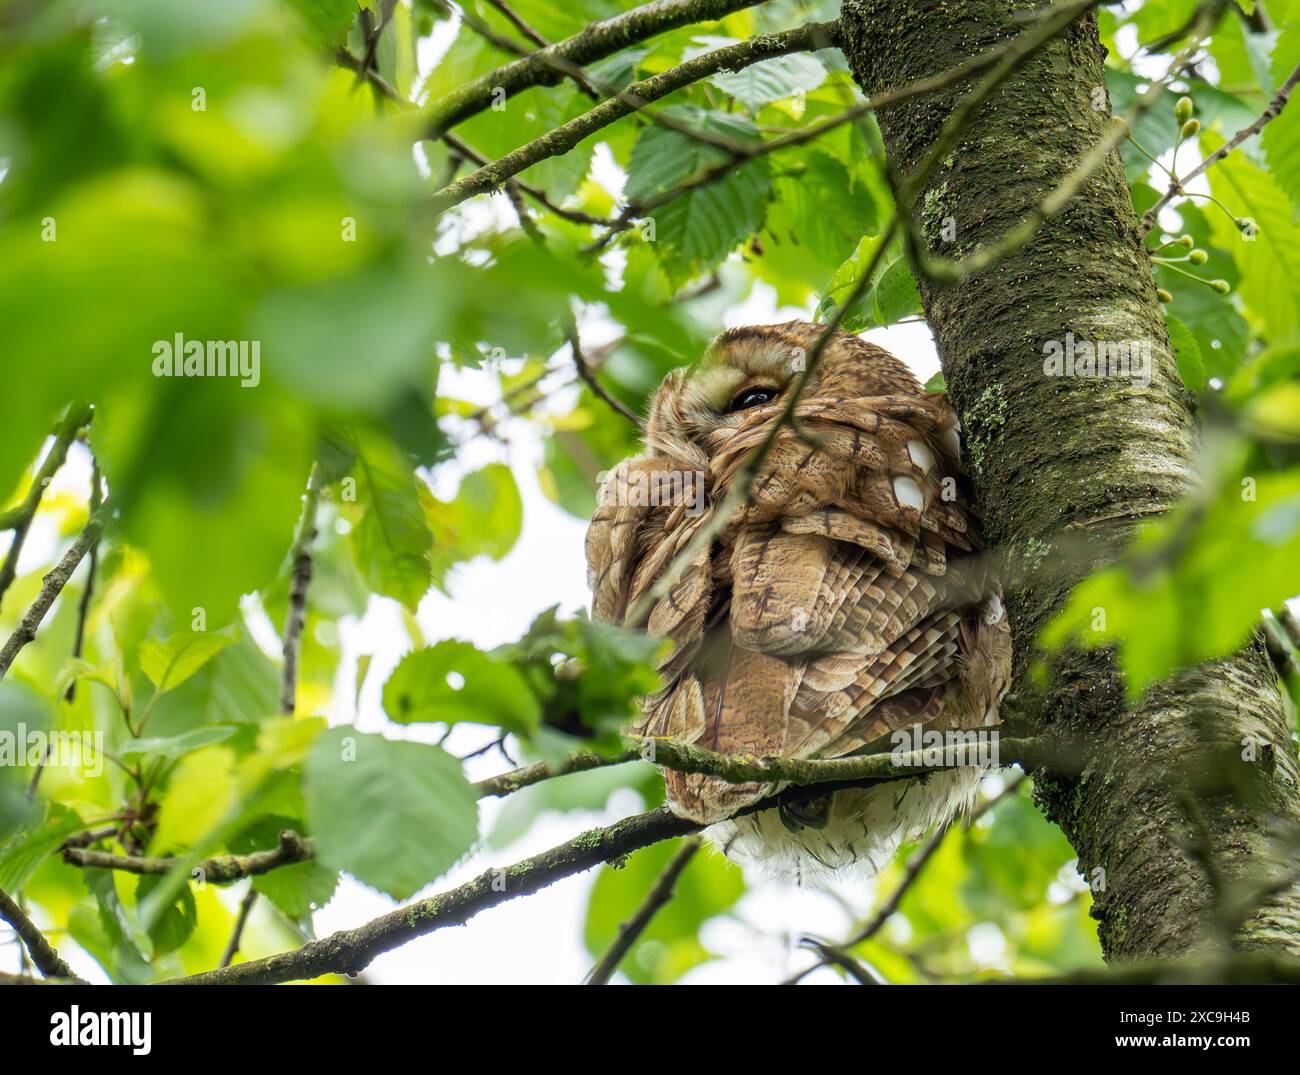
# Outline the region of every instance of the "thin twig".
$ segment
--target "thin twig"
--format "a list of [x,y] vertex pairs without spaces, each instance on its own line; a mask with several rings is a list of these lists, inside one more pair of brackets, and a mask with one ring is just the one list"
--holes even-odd
[[[888,984],[873,969],[841,947],[811,936],[805,936],[801,941],[801,946],[815,951],[820,958],[813,968],[825,965],[839,966],[861,985],[881,985]],[[783,984],[795,984],[799,980],[797,977]]]
[[499,12],[525,37],[531,42],[540,48],[547,48],[551,43],[544,37],[521,16],[504,0],[488,0],[489,4]]
[[[529,42],[541,49],[548,49],[551,43],[516,12],[503,0],[486,0],[489,4],[505,17]],[[596,87],[588,79],[578,66],[556,57],[555,63],[575,85],[578,90],[593,100],[599,100],[601,96]],[[523,50],[522,55],[529,55],[528,50]]]
[[241,900],[236,921],[219,966],[224,968],[230,966],[239,949],[243,934],[251,909],[257,898],[258,891],[250,886],[249,890]]
[[44,577],[39,594],[0,651],[0,679],[4,678],[21,649],[35,639],[38,628],[59,594],[67,584],[80,562],[98,539],[109,517],[110,505],[107,501],[89,519],[81,533],[56,566]]
[[[77,622],[72,650],[72,658],[78,659],[82,656],[84,645],[89,608],[93,599],[98,562],[98,539],[92,544],[88,554],[88,566],[86,578],[78,608]],[[97,459],[92,459],[92,470],[88,514],[92,517],[103,503],[102,488],[102,478]],[[68,686],[65,698],[70,704],[74,700],[78,680],[75,676]]]
[[592,24],[580,33],[485,74],[432,103],[426,110],[423,137],[438,138],[452,127],[487,109],[496,101],[509,98],[533,86],[556,84],[566,76],[557,61],[580,66],[604,58],[647,38],[691,23],[715,20],[754,4],[759,0],[657,0],[651,3]]
[[1276,93],[1268,106],[1259,118],[1239,131],[1222,146],[1181,177],[1171,179],[1169,187],[1159,200],[1144,213],[1140,225],[1140,233],[1144,236],[1149,233],[1156,223],[1158,215],[1174,198],[1183,193],[1187,183],[1202,174],[1250,138],[1257,134],[1282,112],[1292,92],[1300,81],[1300,66],[1296,67]]
[[310,545],[317,535],[316,519],[321,491],[321,475],[319,465],[313,464],[309,475],[301,513],[289,553],[291,579],[282,650],[283,658],[281,701],[281,713],[292,715],[295,710],[301,636],[306,620],[308,588],[312,577],[313,565]]
[[582,350],[576,325],[570,317],[566,332],[575,366],[579,377],[593,393],[613,410],[629,421],[640,431],[643,427],[643,423],[639,416],[606,390],[599,382],[594,371],[589,364]]
[[[98,538],[91,544],[88,554],[88,564],[85,582],[79,603],[72,655],[75,660],[82,656],[89,609],[93,597],[98,564]],[[89,502],[89,515],[93,516],[102,504],[102,481],[97,460],[92,460],[92,472]],[[26,791],[26,796],[29,801],[35,798],[48,758],[49,746],[47,743],[42,757],[34,769]],[[78,679],[75,675],[69,682],[64,699],[70,704],[74,701]]]
[[[952,827],[951,821],[940,827],[916,853],[910,857],[901,880],[890,895],[863,925],[838,947],[832,946],[827,950],[841,953],[875,936],[885,924],[897,911],[904,897],[917,881],[924,868],[938,850]],[[1022,771],[1005,784],[1001,791],[987,800],[971,813],[964,826],[968,829],[998,803],[1013,793],[1028,776]],[[796,984],[821,966],[838,961],[828,957],[826,952],[821,952],[823,958],[785,981],[786,985]]]
[[701,845],[701,837],[695,836],[687,839],[672,857],[649,891],[644,901],[632,917],[620,925],[616,938],[590,971],[584,983],[590,985],[604,985],[608,982],[633,945],[643,933],[658,910],[672,899],[678,880]]
[[[512,181],[519,190],[551,212],[571,222],[594,226],[612,227],[615,222],[609,219],[566,208],[557,204],[541,189],[515,178]],[[442,141],[453,150],[480,167],[490,164],[492,160],[473,148],[461,138],[449,133],[442,136]]]
[[588,753],[577,753],[555,765],[540,762],[492,777],[477,781],[474,786],[481,797],[504,797],[533,784],[564,775],[640,760],[642,755],[636,750],[630,750],[610,757]]
[[345,47],[341,47],[335,51],[335,62],[340,65],[356,72],[367,81],[384,97],[395,103],[413,108],[412,102],[406,99],[371,66],[367,64]]
[[81,430],[91,420],[92,410],[85,406],[74,406],[64,415],[56,428],[54,439],[35,474],[23,502],[5,517],[5,528],[13,530],[12,540],[0,568],[0,607],[6,592],[15,580],[17,566],[24,544],[46,488],[64,462],[69,449]]

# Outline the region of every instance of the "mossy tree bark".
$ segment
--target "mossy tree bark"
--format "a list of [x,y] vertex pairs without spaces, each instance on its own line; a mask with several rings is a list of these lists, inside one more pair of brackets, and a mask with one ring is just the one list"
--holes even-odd
[[[1234,931],[1237,946],[1300,953],[1300,888],[1292,883],[1250,902],[1256,910],[1229,920],[1222,908],[1296,862],[1295,838],[1281,851],[1275,833],[1300,821],[1296,760],[1275,676],[1262,644],[1176,677],[1129,707],[1113,658],[1104,650],[1073,650],[1054,658],[1049,686],[1033,689],[1025,672],[1037,633],[1079,579],[1120,550],[1140,521],[1165,511],[1193,485],[1196,432],[1192,399],[1179,381],[1121,162],[1114,154],[1082,188],[1067,210],[1044,226],[1032,241],[985,272],[946,285],[921,281],[923,299],[964,435],[989,541],[1009,559],[1008,606],[1016,642],[1018,677],[1008,706],[1035,732],[1078,753],[1074,771],[1036,773],[1037,800],[1077,849],[1081,869],[1094,886],[1094,914],[1108,959],[1169,958],[1195,952]],[[956,258],[993,242],[1030,213],[1106,133],[1110,120],[1095,20],[1087,16],[1028,60],[979,108],[961,140],[910,208],[934,254]],[[896,0],[844,0],[842,46],[862,89],[870,94],[942,71],[1023,31],[1039,0],[956,0],[941,4]],[[1043,345],[1072,332],[1077,340],[1151,341],[1154,363],[1149,388],[1117,377],[1046,377]],[[904,176],[921,160],[968,84],[884,109],[878,117],[887,151]],[[1242,761],[1243,738],[1265,743],[1254,763]]]

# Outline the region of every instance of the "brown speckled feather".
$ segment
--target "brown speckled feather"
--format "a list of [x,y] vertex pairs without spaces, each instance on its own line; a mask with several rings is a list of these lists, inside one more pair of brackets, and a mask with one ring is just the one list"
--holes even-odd
[[[747,498],[648,613],[646,629],[677,644],[662,666],[665,688],[647,700],[636,731],[734,753],[830,758],[861,751],[895,729],[916,723],[973,729],[993,719],[1008,676],[1009,642],[995,582],[989,578],[959,456],[956,420],[943,396],[924,393],[905,367],[885,351],[848,334],[834,336],[794,410],[796,427],[780,430]],[[781,415],[791,381],[817,341],[818,326],[793,323],[725,332],[696,367],[671,373],[656,395],[647,427],[647,455],[623,462],[606,483],[586,541],[597,618],[621,623],[719,509],[742,468]],[[729,785],[715,778],[665,772],[669,803],[681,815],[712,823],[777,790],[771,786]],[[696,474],[703,497],[686,505],[668,496],[634,498],[631,488],[680,489],[686,473]]]

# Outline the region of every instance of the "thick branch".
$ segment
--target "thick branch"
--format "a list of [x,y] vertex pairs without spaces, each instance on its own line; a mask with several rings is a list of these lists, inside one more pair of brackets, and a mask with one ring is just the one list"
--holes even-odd
[[[995,266],[950,280],[918,281],[957,412],[989,543],[1012,563],[1035,567],[1004,577],[1018,673],[1011,702],[1038,714],[1026,726],[1079,745],[1076,771],[1035,772],[1036,797],[1069,838],[1095,887],[1092,907],[1107,958],[1133,960],[1182,957],[1213,941],[1217,894],[1207,872],[1189,850],[1189,796],[1204,819],[1203,856],[1227,887],[1249,882],[1265,864],[1279,865],[1277,819],[1300,822],[1299,776],[1273,672],[1262,645],[1176,676],[1131,706],[1112,652],[1101,649],[1057,653],[1045,693],[1025,674],[1038,634],[1080,579],[1123,549],[1139,523],[1178,502],[1196,482],[1196,432],[1191,399],[1180,382],[1120,158],[1111,152],[1062,209]],[[927,252],[957,259],[994,247],[1016,223],[1035,213],[1060,177],[1070,175],[1107,136],[1112,117],[1094,107],[1092,87],[1105,85],[1095,20],[1087,17],[1053,40],[975,111],[969,133],[943,152],[934,176],[907,194]],[[890,0],[845,0],[842,47],[865,93],[900,85],[1004,39],[1039,8],[1030,0],[966,0],[918,8]],[[963,97],[952,91],[878,112],[879,125],[894,169],[907,175],[930,156]],[[1091,341],[1137,341],[1151,355],[1149,384],[1118,377],[1053,377],[1044,370],[1045,345],[1068,336]],[[1300,885],[1278,890],[1245,922],[1238,945],[1300,954]],[[1240,743],[1245,739],[1275,746],[1260,763],[1243,763]],[[1072,555],[1069,533],[1086,542],[1086,556]],[[1198,30],[1214,5],[1203,5],[1196,19]]]
[[364,969],[376,956],[443,927],[462,924],[484,909],[543,889],[558,880],[658,842],[694,832],[697,827],[661,808],[582,834],[546,852],[501,870],[489,870],[465,885],[397,909],[355,929],[341,931],[295,950],[172,981],[167,984],[264,984],[314,978],[327,973],[355,974]]
[[601,59],[649,37],[695,22],[711,21],[755,4],[756,0],[660,0],[591,25],[581,33],[538,51],[477,78],[450,94],[431,103],[425,113],[424,138],[437,138],[453,126],[487,109],[503,93],[507,99],[531,87],[557,84],[566,74],[564,66],[585,64]]
[[[175,980],[170,984],[262,984],[314,978],[327,973],[358,973],[380,954],[445,926],[462,924],[482,910],[537,891],[562,878],[619,858],[655,843],[700,831],[704,826],[676,817],[665,806],[582,834],[550,850],[504,869],[491,869],[465,885],[393,911],[362,926],[336,933],[291,952]],[[920,775],[940,767],[924,765],[918,754],[904,755],[892,763],[889,755],[809,762],[782,759],[736,758],[685,745],[656,741],[656,762],[687,771],[708,773],[739,782],[782,780],[782,773],[802,773],[814,778],[810,786],[788,788],[780,799],[790,805],[820,797],[827,791]],[[1003,742],[1000,748],[1004,763],[1038,756],[1031,744]],[[774,795],[739,811],[737,817],[773,808],[779,800]]]
[[26,914],[6,892],[0,889],[0,917],[12,926],[26,948],[36,966],[46,978],[68,979],[83,984],[83,980],[76,976]]
[[[255,852],[245,855],[219,855],[196,864],[191,869],[199,872],[207,883],[226,884],[244,878],[266,873],[279,867],[304,861],[312,857],[313,853],[310,843],[298,834],[286,829],[278,833],[278,846],[272,850]],[[66,845],[61,853],[65,862],[76,867],[111,869],[141,875],[166,875],[176,868],[180,860],[173,858],[118,855]]]

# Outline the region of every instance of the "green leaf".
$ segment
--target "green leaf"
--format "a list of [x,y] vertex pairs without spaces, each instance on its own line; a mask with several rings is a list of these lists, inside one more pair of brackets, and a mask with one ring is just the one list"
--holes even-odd
[[452,565],[483,554],[498,562],[508,553],[518,539],[522,529],[522,503],[516,482],[509,468],[502,464],[490,464],[464,477],[453,500],[443,502],[428,492],[424,496],[425,510],[433,536],[433,550],[430,556],[435,584],[445,589],[447,573]]
[[1199,345],[1194,334],[1188,326],[1177,318],[1167,316],[1167,322],[1171,346],[1178,366],[1180,376],[1185,386],[1194,393],[1199,393],[1204,389],[1206,382],[1206,375]]
[[466,722],[494,725],[511,732],[526,734],[536,726],[541,716],[538,700],[519,671],[507,662],[495,659],[467,642],[447,640],[405,656],[383,687],[383,706],[390,719],[402,724],[425,721],[452,723]]
[[375,592],[392,597],[414,612],[431,582],[430,552],[432,537],[421,501],[417,480],[409,463],[391,443],[373,433],[357,432],[352,439],[356,449],[355,478],[356,504],[346,504],[352,524],[352,550],[361,575]]
[[309,823],[321,862],[347,873],[401,901],[438,878],[470,849],[477,837],[477,793],[463,775],[459,762],[437,746],[394,741],[344,728],[329,731],[315,741],[305,764],[304,787]]
[[[802,245],[829,267],[837,267],[853,253],[862,237],[878,230],[880,206],[876,192],[868,183],[860,181],[843,163],[827,153],[813,150],[801,157],[783,157],[780,171],[774,178],[774,197],[768,214],[767,227],[780,242]],[[772,258],[770,249],[764,257]]]
[[[1274,177],[1290,197],[1293,205],[1300,208],[1300,115],[1290,107],[1285,109],[1265,127],[1262,137],[1263,148]],[[1283,30],[1279,38],[1273,55],[1272,68],[1275,81],[1280,85],[1300,63],[1300,22]]]
[[[656,664],[663,657],[667,644],[644,633],[593,621],[584,614],[561,621],[554,606],[537,616],[520,641],[497,648],[493,656],[512,661],[525,672],[532,687],[542,700],[545,726],[570,736],[599,741],[612,748],[618,745],[617,732],[637,716],[639,698],[662,687]],[[533,746],[540,750],[547,744],[536,738]]]
[[753,64],[739,71],[714,74],[708,81],[733,97],[751,113],[757,112],[763,105],[815,89],[826,79],[826,68],[814,55],[796,53]]
[[313,36],[324,49],[334,49],[344,44],[359,9],[357,0],[286,0],[289,4],[301,14]]
[[147,937],[139,929],[123,905],[118,893],[113,871],[101,869],[88,869],[82,872],[84,880],[94,899],[94,909],[84,914],[80,905],[69,918],[69,927],[74,939],[91,953],[115,982],[138,984],[149,980],[154,975],[140,947],[147,944]]
[[[326,906],[337,887],[339,876],[337,872],[322,865],[318,859],[313,858],[303,862],[281,867],[252,878],[252,887],[267,898],[292,921],[309,925],[312,912]],[[309,831],[302,818],[277,815],[261,819],[230,842],[231,851],[237,854],[245,854],[277,846],[279,831],[288,828],[306,836]]]
[[35,809],[37,820],[28,824],[0,847],[0,888],[12,893],[21,889],[27,880],[48,855],[54,853],[68,836],[85,828],[82,820],[76,812],[58,803],[49,803],[42,809],[39,803]]
[[1255,230],[1242,232],[1220,212],[1209,218],[1219,245],[1231,250],[1242,273],[1238,291],[1249,316],[1271,343],[1283,343],[1300,335],[1300,231],[1295,222],[1294,209],[1289,197],[1271,174],[1255,166],[1243,153],[1233,153],[1217,162],[1208,172],[1212,191],[1236,218],[1252,220]]
[[139,650],[140,668],[161,694],[174,689],[191,677],[222,650],[238,641],[240,634],[237,627],[231,627],[208,632],[183,632],[161,640],[149,639],[142,643]]
[[381,415],[406,387],[433,383],[435,365],[433,345],[437,285],[430,271],[408,272],[399,267],[383,266],[271,293],[252,321],[252,328],[268,353],[275,355],[277,373],[302,397],[332,406]]
[[231,814],[239,799],[235,753],[226,746],[208,746],[183,756],[173,770],[159,808],[158,823],[151,845],[158,852],[182,850],[202,850],[206,841]]
[[200,748],[226,740],[235,734],[237,729],[231,726],[208,726],[170,737],[143,738],[132,740],[120,748],[119,753],[125,757],[149,754],[164,758],[175,759]]
[[[682,282],[716,267],[743,241],[758,232],[771,189],[769,163],[764,156],[727,172],[722,178],[695,187],[652,210],[655,249],[670,278]],[[637,140],[628,166],[627,198],[640,203],[675,189],[710,166],[730,158],[725,150],[703,143],[677,131],[657,126],[645,126]],[[678,107],[665,110],[673,119],[703,133],[743,147],[756,145],[761,139],[753,123],[737,116]]]
[[[193,933],[197,924],[198,912],[192,892],[188,885],[181,888],[174,901],[153,918],[148,931],[155,957],[180,949]],[[137,905],[141,904],[162,881],[160,876],[143,875],[138,880],[136,891]]]
[[[893,324],[903,318],[919,313],[921,309],[920,295],[901,244],[895,240],[875,268],[871,284],[845,315],[840,325],[841,330],[852,332]],[[840,266],[830,280],[818,309],[818,320],[828,320],[853,292],[880,244],[880,238],[868,236],[862,239],[853,255]]]

